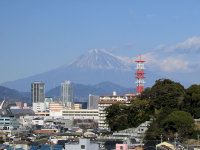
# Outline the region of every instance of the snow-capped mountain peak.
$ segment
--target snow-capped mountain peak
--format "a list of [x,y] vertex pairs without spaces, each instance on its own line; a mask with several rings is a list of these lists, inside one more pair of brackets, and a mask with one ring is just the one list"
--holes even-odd
[[79,68],[83,68],[98,69],[115,70],[129,70],[130,68],[120,59],[116,56],[111,53],[104,50],[100,50],[95,49],[91,50],[90,50],[85,54],[81,56],[69,64],[71,66],[75,66]]

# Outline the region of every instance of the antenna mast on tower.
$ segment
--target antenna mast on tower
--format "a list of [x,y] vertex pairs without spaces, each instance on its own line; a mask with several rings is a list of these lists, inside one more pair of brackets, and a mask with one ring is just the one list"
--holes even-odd
[[141,60],[141,53],[140,56],[140,60],[136,60],[135,62],[137,63],[137,70],[135,74],[136,74],[136,77],[134,77],[138,80],[136,81],[137,87],[137,94],[140,94],[144,89],[144,82],[145,84],[144,79],[145,77],[144,76],[145,72],[144,74],[144,62],[146,61]]

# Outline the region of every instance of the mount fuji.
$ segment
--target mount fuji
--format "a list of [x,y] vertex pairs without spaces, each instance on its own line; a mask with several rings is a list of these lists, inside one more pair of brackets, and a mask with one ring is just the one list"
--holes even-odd
[[[30,91],[31,82],[32,83],[35,81],[42,81],[45,85],[46,91],[47,91],[60,85],[63,81],[69,80],[74,83],[87,84],[91,85],[97,84],[101,82],[108,81],[112,82],[119,85],[127,87],[135,87],[135,81],[134,76],[135,76],[134,72],[136,72],[136,64],[131,63],[127,63],[128,60],[125,59],[103,50],[95,50],[97,49],[89,51],[85,54],[79,57],[70,63],[66,65],[50,71],[36,75],[14,81],[7,82],[0,85],[2,85],[14,89],[25,92]],[[147,77],[147,86],[151,86],[157,78],[157,75],[152,75],[152,73],[146,73],[151,75],[151,78]]]

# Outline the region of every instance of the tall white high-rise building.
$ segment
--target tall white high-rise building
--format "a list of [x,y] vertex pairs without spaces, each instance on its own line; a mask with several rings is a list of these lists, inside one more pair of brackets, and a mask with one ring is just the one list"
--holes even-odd
[[73,84],[69,81],[65,81],[64,83],[61,83],[61,96],[62,104],[67,107],[73,107],[74,99],[74,88]]
[[98,109],[98,102],[100,98],[101,97],[89,94],[88,107],[88,109]]

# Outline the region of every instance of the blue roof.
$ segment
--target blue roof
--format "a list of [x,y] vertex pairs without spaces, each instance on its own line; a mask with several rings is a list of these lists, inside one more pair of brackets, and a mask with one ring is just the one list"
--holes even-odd
[[41,145],[37,146],[32,146],[30,150],[34,150],[41,149],[51,150],[51,146],[52,146],[52,150],[62,150],[63,146],[61,145]]

